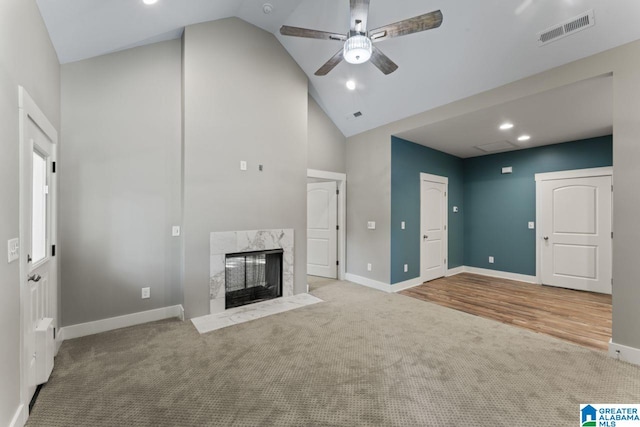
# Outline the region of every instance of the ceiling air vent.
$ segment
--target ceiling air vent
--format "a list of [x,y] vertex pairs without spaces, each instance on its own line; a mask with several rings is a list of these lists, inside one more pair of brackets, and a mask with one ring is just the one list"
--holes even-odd
[[550,28],[537,34],[539,46],[542,46],[554,41],[595,25],[594,12],[592,9],[582,14]]
[[486,153],[493,153],[495,152],[511,150],[518,147],[506,140],[504,141],[500,141],[482,145],[479,145],[475,147],[479,150]]
[[354,113],[353,116],[357,118],[363,115],[362,114],[360,111],[358,111]]

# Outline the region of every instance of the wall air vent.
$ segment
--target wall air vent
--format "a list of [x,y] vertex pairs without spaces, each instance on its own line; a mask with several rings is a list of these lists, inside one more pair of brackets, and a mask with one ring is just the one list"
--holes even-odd
[[570,35],[574,33],[593,26],[595,25],[594,10],[589,10],[589,11],[549,28],[546,30],[538,33],[538,40],[539,46],[542,46]]
[[352,115],[357,118],[362,116],[362,113],[359,111],[356,112]]

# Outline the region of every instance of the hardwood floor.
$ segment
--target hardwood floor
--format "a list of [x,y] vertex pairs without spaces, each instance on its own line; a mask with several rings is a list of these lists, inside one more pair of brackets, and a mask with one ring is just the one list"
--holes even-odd
[[606,350],[611,336],[611,295],[607,295],[532,284],[465,273],[449,277],[438,279],[401,292],[401,294],[455,309],[479,316],[543,333],[584,346],[595,349]]

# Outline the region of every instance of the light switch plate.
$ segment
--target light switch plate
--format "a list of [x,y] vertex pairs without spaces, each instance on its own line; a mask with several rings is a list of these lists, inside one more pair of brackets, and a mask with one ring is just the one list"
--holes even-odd
[[180,226],[173,226],[172,229],[172,236],[175,237],[180,236],[181,230],[180,231]]
[[513,168],[511,167],[503,167],[502,170],[502,174],[511,174],[513,172]]
[[406,227],[405,221],[402,221],[401,224],[401,228],[403,231]]
[[408,272],[408,264],[404,264],[404,271],[405,273]]
[[150,297],[150,287],[144,287],[146,288],[142,288],[141,294],[141,298],[144,299],[149,299]]
[[19,258],[19,239],[17,238],[13,238],[15,239],[8,240],[8,263],[15,261]]
[[493,264],[494,262],[494,258],[493,256],[489,256],[488,262]]
[[245,171],[247,170],[247,162],[245,161],[240,161],[240,170]]
[[375,221],[368,221],[367,226],[368,229],[373,230],[376,228],[376,224]]
[[528,222],[528,229],[534,229],[535,227],[535,223],[533,221],[529,221],[531,222]]

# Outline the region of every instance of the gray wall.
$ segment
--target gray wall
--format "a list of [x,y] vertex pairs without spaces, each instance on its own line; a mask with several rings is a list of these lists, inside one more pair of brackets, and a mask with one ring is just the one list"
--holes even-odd
[[[184,37],[184,297],[186,316],[191,317],[209,314],[209,233],[215,231],[290,228],[295,229],[295,293],[306,292],[306,179],[307,157],[307,78],[273,35],[236,18],[222,20],[186,27]],[[248,161],[248,171],[239,171],[240,160]],[[258,172],[258,164],[264,164],[264,172]]]
[[55,128],[60,129],[60,112],[59,63],[34,0],[2,0],[0,4],[0,230],[0,315],[0,343],[0,427],[9,425],[20,404],[19,353],[20,345],[20,320],[19,265],[17,261],[10,264],[6,261],[6,241],[19,236],[19,174],[18,84],[24,86]]
[[[347,174],[348,178],[347,205],[347,273],[390,284],[390,252],[391,242],[390,238],[391,196],[391,147],[390,136],[378,135],[373,132],[349,137],[347,144]],[[367,221],[376,221],[376,230],[367,229]],[[372,271],[367,271],[367,263],[372,263]]]
[[[69,325],[183,303],[180,282],[180,238],[171,237],[171,225],[180,223],[181,89],[181,44],[178,39],[68,64],[62,66],[62,148],[60,152],[60,231],[63,325]],[[141,287],[151,287],[151,299],[141,299]]]
[[312,169],[342,173],[346,173],[346,138],[313,98],[309,95],[308,110],[308,168]]

